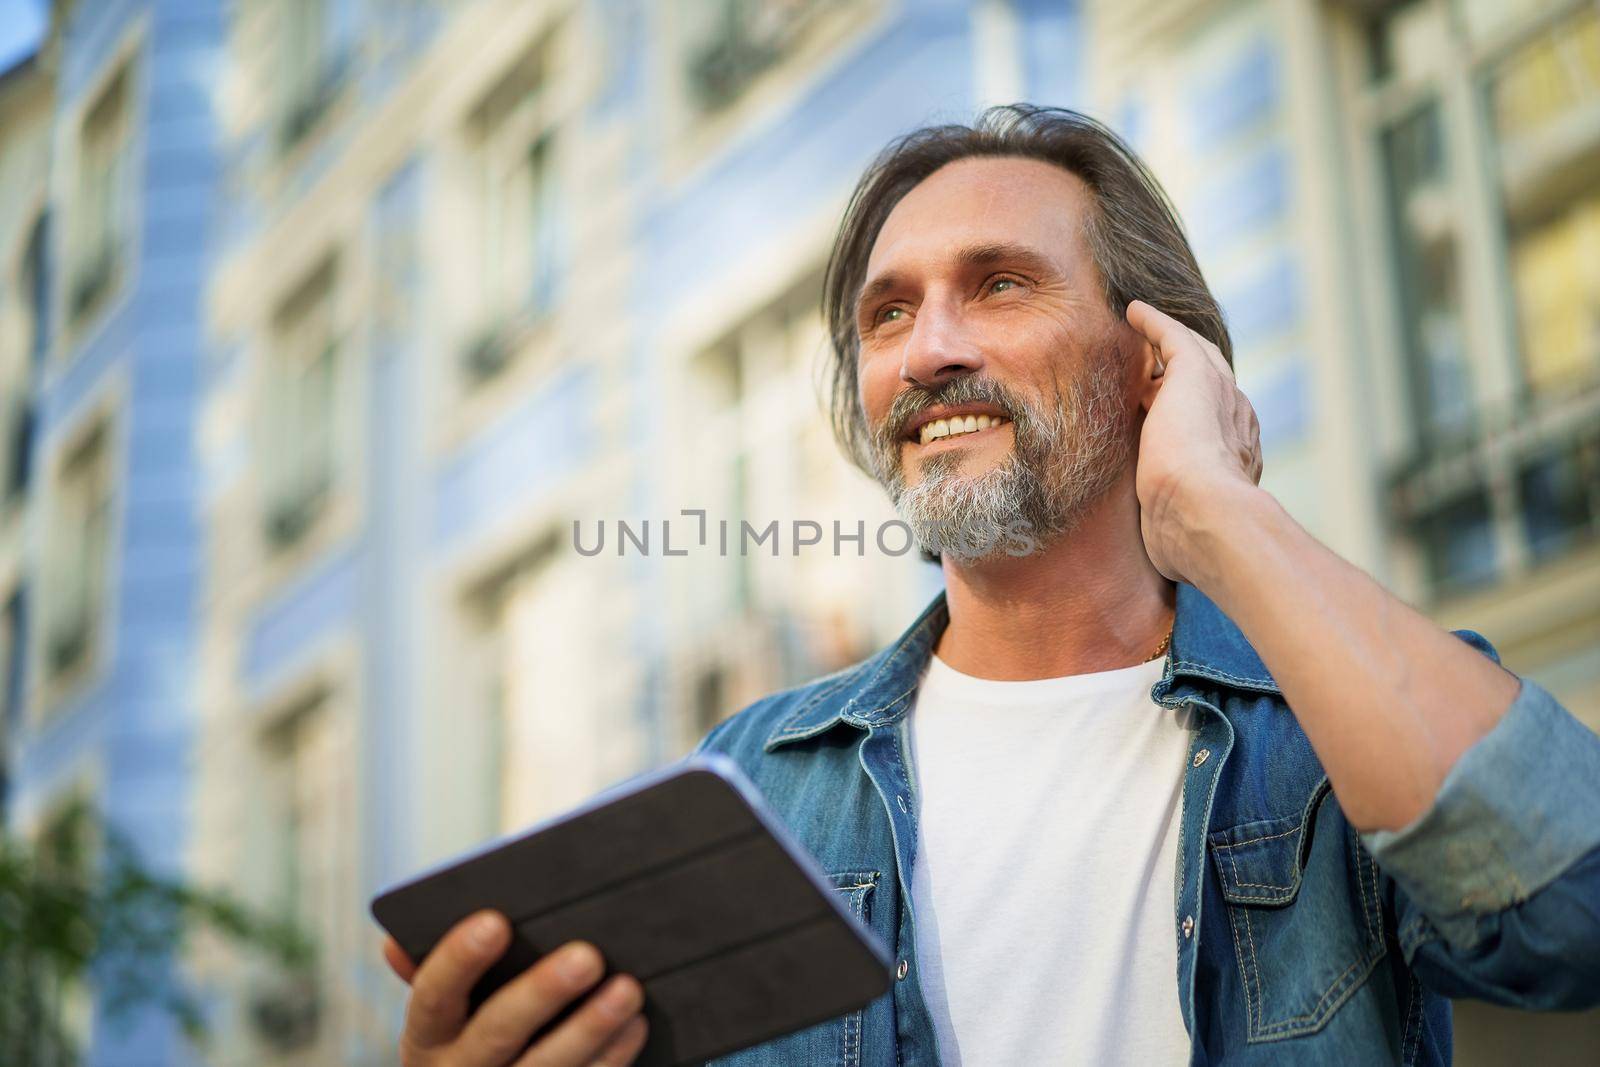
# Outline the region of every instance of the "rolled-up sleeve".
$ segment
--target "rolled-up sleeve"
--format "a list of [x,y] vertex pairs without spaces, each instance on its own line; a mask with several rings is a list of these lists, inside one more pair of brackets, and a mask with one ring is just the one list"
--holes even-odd
[[[1407,958],[1424,982],[1448,996],[1469,996],[1532,1010],[1573,1010],[1600,1004],[1600,737],[1576,719],[1546,690],[1524,677],[1513,704],[1494,728],[1465,752],[1449,772],[1431,807],[1403,829],[1359,832],[1359,838],[1393,886],[1398,938]],[[1458,634],[1497,660],[1492,648],[1475,633]]]

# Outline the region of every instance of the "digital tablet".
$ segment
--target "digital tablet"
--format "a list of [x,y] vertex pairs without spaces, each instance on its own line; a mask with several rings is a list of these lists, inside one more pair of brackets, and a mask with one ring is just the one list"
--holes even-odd
[[567,814],[496,842],[381,892],[371,903],[372,914],[414,961],[420,962],[451,927],[477,910],[493,908],[508,916],[514,932],[509,950],[472,990],[472,1007],[548,953],[574,938],[594,943],[605,957],[607,973],[629,973],[642,982],[650,1037],[636,1063],[668,1067],[732,1052],[860,1008],[890,987],[890,960],[877,938],[848,911],[827,878],[765,805],[756,789],[726,756],[700,755],[613,788]]

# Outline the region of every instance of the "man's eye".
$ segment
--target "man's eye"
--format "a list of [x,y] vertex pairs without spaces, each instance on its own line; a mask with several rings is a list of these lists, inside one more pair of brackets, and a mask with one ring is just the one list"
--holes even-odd
[[892,316],[898,316],[903,315],[905,309],[898,307],[891,307],[883,310],[879,315],[878,321],[882,323],[892,322],[897,320]]
[[990,292],[997,292],[1006,291],[1001,287],[1015,287],[1020,284],[1017,280],[1010,278],[998,278],[990,284]]

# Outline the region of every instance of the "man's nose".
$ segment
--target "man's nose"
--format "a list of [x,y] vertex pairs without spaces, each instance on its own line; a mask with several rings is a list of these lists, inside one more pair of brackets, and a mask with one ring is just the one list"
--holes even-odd
[[926,300],[919,310],[904,350],[900,376],[902,382],[929,388],[936,388],[953,378],[979,370],[983,364],[981,351],[962,323],[958,312]]

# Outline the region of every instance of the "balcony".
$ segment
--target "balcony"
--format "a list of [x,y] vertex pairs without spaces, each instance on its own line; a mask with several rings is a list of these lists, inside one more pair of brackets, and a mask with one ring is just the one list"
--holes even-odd
[[342,55],[325,63],[310,86],[297,94],[280,115],[276,132],[279,155],[287,155],[310,136],[332,109],[339,96],[351,64],[348,55]]
[[709,113],[724,109],[738,99],[752,83],[794,51],[824,9],[835,6],[834,0],[795,0],[779,4],[726,3],[716,31],[690,49],[687,61],[687,77],[694,102],[702,112]]
[[541,300],[531,300],[518,310],[491,318],[472,335],[460,351],[459,364],[467,389],[472,390],[503,374],[533,342],[535,337],[548,320],[549,302]]
[[1403,536],[1419,551],[1431,597],[1441,599],[1519,577],[1593,542],[1600,533],[1600,379],[1599,375],[1558,393],[1527,397],[1497,412],[1481,412],[1460,430],[1430,436],[1388,479],[1389,510]]
[[299,542],[315,524],[328,503],[331,479],[324,474],[308,480],[306,484],[291,491],[283,492],[270,501],[263,516],[263,531],[269,550],[282,551]]
[[91,254],[87,255],[73,278],[69,298],[69,320],[75,323],[86,317],[110,291],[116,273],[117,261],[117,242],[107,240],[100,243]]
[[91,615],[89,605],[85,602],[80,608],[61,620],[49,630],[46,651],[46,669],[49,677],[58,678],[68,674],[80,665],[86,658],[90,647],[91,633]]

